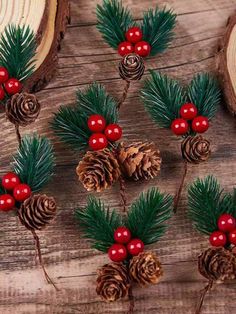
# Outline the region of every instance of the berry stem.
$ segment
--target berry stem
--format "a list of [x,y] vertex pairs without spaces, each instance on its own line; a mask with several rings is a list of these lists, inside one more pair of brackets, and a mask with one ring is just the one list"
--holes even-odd
[[119,178],[120,188],[120,194],[122,202],[123,210],[125,212],[126,212],[127,202],[125,188],[125,182],[123,177],[122,176],[121,174]]
[[174,202],[174,207],[173,209],[175,214],[177,211],[179,203],[183,188],[185,180],[187,175],[188,165],[187,161],[184,161],[184,170],[181,180],[178,190],[175,195]]
[[134,300],[132,285],[130,285],[129,292],[128,291],[129,303],[129,309],[127,313],[128,314],[132,314],[134,312],[135,302],[135,298]]
[[127,97],[130,86],[130,81],[126,81],[125,87],[124,87],[122,96],[118,103],[118,110],[119,110],[125,101]]
[[195,313],[196,314],[200,314],[201,312],[202,306],[207,293],[211,290],[213,285],[213,281],[211,280],[210,280],[205,288],[201,291],[201,295],[198,303],[197,306]]

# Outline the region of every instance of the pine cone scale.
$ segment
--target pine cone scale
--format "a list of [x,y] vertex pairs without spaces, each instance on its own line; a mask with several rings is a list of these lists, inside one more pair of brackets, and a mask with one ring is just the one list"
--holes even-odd
[[120,77],[126,81],[139,80],[141,79],[144,73],[145,69],[145,66],[142,57],[141,57],[134,53],[124,56],[123,58],[119,64],[119,69]]
[[193,137],[189,136],[185,139],[184,140],[181,145],[181,149],[183,158],[188,162],[193,163],[198,163],[206,161],[209,157],[211,152],[210,149],[210,142],[202,137],[201,135],[197,135]]

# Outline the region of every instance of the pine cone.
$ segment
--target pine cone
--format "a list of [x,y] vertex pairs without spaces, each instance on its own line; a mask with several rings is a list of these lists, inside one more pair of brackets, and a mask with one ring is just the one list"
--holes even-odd
[[110,187],[114,183],[117,181],[120,176],[120,170],[118,162],[116,158],[112,152],[108,149],[97,151],[88,151],[82,160],[76,168],[76,172],[80,180],[83,184],[87,191],[95,191],[100,192],[105,189]]
[[198,259],[198,266],[200,274],[209,280],[220,281],[228,280],[232,280],[236,278],[236,255],[230,251],[223,248],[209,248],[200,255]]
[[209,157],[211,152],[210,149],[210,142],[202,137],[201,135],[197,135],[193,137],[189,136],[185,139],[183,141],[181,145],[182,155],[185,160],[191,163],[198,163],[206,161]]
[[139,80],[141,79],[144,73],[145,69],[144,63],[142,57],[134,53],[132,53],[123,57],[123,58],[119,64],[119,69],[120,77],[126,81]]
[[130,279],[139,284],[143,286],[147,284],[155,284],[159,282],[160,278],[163,274],[161,263],[159,261],[157,257],[154,253],[150,252],[143,252],[138,255],[139,256],[134,256],[131,260],[129,266],[129,273]]
[[55,217],[56,213],[56,205],[55,201],[53,197],[49,197],[45,195],[37,194],[39,195],[33,195],[24,201],[21,206],[18,212],[19,217],[22,223],[22,224],[26,226],[26,228],[36,230],[40,230],[48,224],[49,224],[51,220]]
[[137,142],[129,145],[120,144],[117,155],[118,160],[121,166],[121,170],[125,176],[132,179],[136,181],[140,179],[146,179],[153,178],[158,175],[160,171],[161,163],[160,151],[156,149],[154,143],[148,142]]
[[6,105],[6,115],[9,121],[14,124],[20,126],[26,126],[30,124],[35,121],[39,114],[40,110],[40,105],[35,95],[34,94],[22,93],[18,93],[14,95],[8,101]]
[[112,263],[104,265],[101,269],[98,270],[97,285],[96,291],[99,296],[104,300],[108,302],[112,302],[127,296],[130,286],[130,280],[128,274],[127,267],[122,264],[118,263]]

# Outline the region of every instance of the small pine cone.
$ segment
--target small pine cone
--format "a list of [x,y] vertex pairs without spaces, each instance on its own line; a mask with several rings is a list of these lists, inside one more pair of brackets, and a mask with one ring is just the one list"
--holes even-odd
[[80,180],[83,184],[87,191],[95,191],[100,192],[108,188],[117,181],[120,176],[120,168],[117,160],[113,153],[108,149],[97,151],[88,151],[80,162],[76,169],[76,172]]
[[139,284],[143,286],[147,285],[148,284],[156,284],[159,282],[160,278],[163,274],[163,272],[161,264],[157,257],[154,253],[150,252],[143,252],[138,255],[139,256],[134,256],[131,260],[129,266],[129,273],[130,279]]
[[33,195],[24,201],[21,206],[18,212],[19,217],[22,223],[26,228],[36,230],[40,230],[48,224],[49,224],[51,220],[55,217],[56,213],[56,203],[54,198],[53,197],[49,197],[45,195],[37,194],[39,195]]
[[34,94],[22,93],[18,93],[14,95],[8,101],[6,105],[6,115],[9,121],[14,124],[19,126],[23,126],[23,127],[28,125],[35,121],[39,114],[40,110],[40,105],[35,95]]
[[96,292],[104,301],[108,302],[112,302],[118,300],[127,296],[130,286],[130,279],[129,279],[127,267],[122,264],[118,263],[111,263],[105,265],[98,270],[97,285]]
[[139,80],[141,79],[144,73],[145,69],[144,63],[142,57],[134,53],[132,53],[123,57],[123,58],[119,64],[119,69],[120,77],[126,81]]
[[198,259],[198,267],[200,274],[209,280],[217,281],[221,282],[225,280],[232,280],[236,278],[236,255],[230,251],[223,248],[209,248],[200,255]]
[[117,156],[119,162],[121,166],[122,173],[127,177],[137,181],[141,179],[146,179],[153,178],[158,175],[160,171],[161,163],[160,151],[156,149],[154,143],[148,142],[137,142],[129,145],[125,145],[124,143],[120,144],[118,149]]
[[210,149],[210,142],[202,137],[201,135],[197,135],[195,136],[189,136],[183,140],[182,144],[181,145],[182,155],[184,159],[188,162],[193,163],[198,163],[206,161],[209,157],[211,152]]

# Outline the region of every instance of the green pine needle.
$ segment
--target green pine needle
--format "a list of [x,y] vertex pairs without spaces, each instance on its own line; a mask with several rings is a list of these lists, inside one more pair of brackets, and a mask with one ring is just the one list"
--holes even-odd
[[10,77],[14,77],[22,81],[26,79],[31,76],[34,71],[35,67],[35,59],[34,59],[36,52],[36,41],[35,36],[32,30],[27,26],[20,26],[10,25],[5,28],[3,33],[0,38],[0,64],[8,70]]
[[49,180],[53,173],[54,163],[53,149],[51,144],[48,139],[44,137],[40,137],[36,135],[31,136],[25,136],[22,140],[21,144],[14,158],[13,169],[18,174],[20,178],[22,183],[28,184],[31,188],[33,192],[36,192],[42,189],[42,188]]
[[114,209],[113,211],[106,210],[104,204],[99,200],[93,197],[88,199],[88,203],[84,211],[80,208],[76,210],[76,217],[78,220],[80,227],[85,231],[84,237],[85,237],[91,240],[93,244],[92,247],[98,250],[103,252],[107,252],[109,248],[114,242],[114,237],[113,237],[115,229],[121,225],[121,219]]
[[172,121],[178,117],[181,106],[186,102],[186,97],[183,88],[176,80],[172,79],[167,76],[154,71],[150,71],[151,77],[144,82],[144,87],[141,91],[141,97],[144,103],[145,107],[147,111],[155,122],[161,127],[168,128],[171,126]]
[[160,10],[157,6],[155,10],[151,9],[144,13],[143,21],[142,23],[143,39],[148,42],[151,46],[151,55],[153,56],[157,54],[157,53],[161,53],[165,51],[168,47],[174,36],[173,29],[176,23],[176,14],[173,14],[173,10],[168,10],[165,8]]
[[52,123],[52,127],[56,135],[60,137],[62,141],[70,145],[74,150],[81,151],[85,150],[88,145],[89,138],[92,134],[87,125],[87,121],[89,117],[93,114],[99,114],[103,116],[108,124],[117,122],[118,116],[117,105],[114,99],[106,93],[105,87],[97,83],[93,83],[84,92],[80,91],[77,92],[77,103],[72,107],[67,106],[61,107],[55,115]]
[[167,227],[165,223],[171,216],[172,210],[172,196],[160,193],[158,189],[153,188],[144,193],[142,193],[140,197],[133,203],[130,210],[128,214],[126,225],[130,230],[132,234],[132,237],[141,239],[145,244],[151,244],[159,240],[159,239],[164,233]]
[[7,193],[6,192],[4,188],[3,188],[1,184],[1,179],[0,181],[0,195]]
[[198,179],[191,185],[188,192],[189,216],[193,223],[195,228],[199,231],[205,234],[209,235],[214,231],[218,230],[217,222],[220,216],[224,213],[228,213],[236,217],[236,200],[235,193],[231,194],[227,193],[223,194],[223,190],[217,180],[212,176],[207,176],[204,180]]
[[105,41],[112,47],[116,49],[121,42],[125,41],[125,34],[128,29],[134,25],[134,22],[131,14],[128,9],[123,7],[122,1],[114,0],[104,0],[102,5],[97,5],[97,28],[101,33]]
[[212,120],[219,106],[221,99],[221,91],[218,83],[216,79],[210,76],[210,75],[206,73],[204,74],[198,74],[194,77],[189,86],[188,90],[188,94],[189,100],[197,106],[198,110],[198,114],[205,116]]

